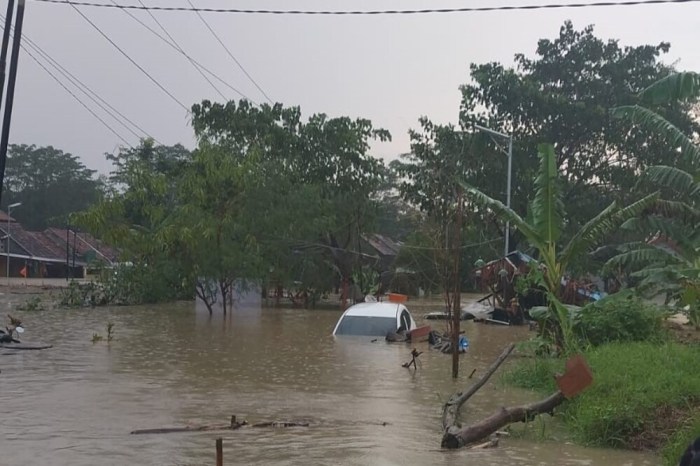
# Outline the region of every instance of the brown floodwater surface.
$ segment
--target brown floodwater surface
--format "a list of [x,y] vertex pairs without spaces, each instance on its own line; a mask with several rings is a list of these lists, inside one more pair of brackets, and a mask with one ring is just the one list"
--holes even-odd
[[[469,386],[468,375],[476,368],[479,376],[508,343],[529,337],[527,328],[463,323],[471,348],[461,357],[460,378],[452,381],[450,356],[429,351],[425,342],[417,346],[423,352],[417,372],[400,367],[410,359],[410,346],[363,338],[334,338],[330,335],[341,311],[272,308],[238,315],[226,320],[195,314],[191,302],[160,306],[30,312],[22,313],[26,331],[22,339],[52,343],[54,348],[43,351],[0,351],[0,404],[3,415],[0,424],[0,465],[62,465],[79,466],[110,465],[214,465],[215,437],[224,437],[224,465],[304,464],[395,465],[652,465],[660,463],[654,455],[580,447],[569,442],[557,422],[533,422],[528,435],[503,438],[498,449],[448,452],[439,449],[441,404],[455,391]],[[306,428],[247,428],[234,431],[130,436],[131,430],[184,425],[226,423],[233,414],[254,423],[271,420],[305,420],[311,424]],[[496,376],[465,405],[466,420],[479,420],[500,407],[536,400],[537,395],[502,385]],[[426,311],[439,309],[439,303],[408,302],[419,324]],[[93,332],[104,335],[107,321],[114,322],[115,341],[91,343]],[[432,321],[440,329],[445,323]]]

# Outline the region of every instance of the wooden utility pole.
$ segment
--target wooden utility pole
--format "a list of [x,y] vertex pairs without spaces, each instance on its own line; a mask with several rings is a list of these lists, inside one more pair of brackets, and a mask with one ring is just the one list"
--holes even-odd
[[[25,0],[18,0],[18,5],[14,29],[14,34],[10,61],[10,65],[7,88],[4,105],[4,116],[2,124],[2,132],[0,138],[0,201],[2,195],[9,138],[10,126],[14,98],[14,94],[19,56],[22,30],[25,7]],[[3,51],[7,48],[5,37],[9,37],[8,19],[6,17],[6,23],[3,38]],[[10,5],[8,5],[8,13],[11,13]]]
[[6,74],[6,66],[7,54],[9,46],[10,30],[12,26],[12,18],[14,11],[14,0],[8,0],[6,15],[1,48],[0,51],[0,95],[4,89],[5,78]]
[[453,304],[452,327],[452,377],[457,379],[459,370],[459,341],[460,329],[461,307],[460,299],[461,295],[461,283],[459,270],[460,268],[461,238],[462,216],[463,216],[462,201],[463,194],[461,185],[458,189],[455,233],[453,236],[453,254],[454,266],[453,275],[454,287],[452,303]]

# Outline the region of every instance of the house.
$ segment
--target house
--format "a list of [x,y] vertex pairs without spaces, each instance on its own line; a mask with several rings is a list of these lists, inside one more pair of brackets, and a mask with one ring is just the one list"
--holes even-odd
[[0,275],[31,278],[83,278],[88,265],[97,262],[109,265],[115,264],[118,254],[116,250],[105,245],[90,235],[70,230],[50,228],[42,232],[26,231],[21,224],[0,210]]

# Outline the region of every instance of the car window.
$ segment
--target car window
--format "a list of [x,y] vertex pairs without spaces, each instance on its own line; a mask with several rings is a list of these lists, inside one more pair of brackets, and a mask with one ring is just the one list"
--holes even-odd
[[401,325],[408,331],[412,330],[411,329],[411,321],[409,313],[405,310],[403,310],[400,317]]
[[336,331],[336,335],[351,335],[374,336],[386,336],[387,332],[396,332],[396,323],[394,318],[386,317],[354,316],[345,316],[341,321]]

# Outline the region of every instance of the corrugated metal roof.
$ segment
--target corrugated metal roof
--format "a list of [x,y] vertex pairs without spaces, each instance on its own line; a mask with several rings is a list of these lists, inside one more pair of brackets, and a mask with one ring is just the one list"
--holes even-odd
[[[42,245],[40,241],[38,241],[32,233],[25,230],[22,227],[19,223],[10,223],[9,232],[12,240],[31,256],[50,257],[55,257],[54,251]],[[0,228],[6,236],[8,228],[6,224],[0,224]]]
[[74,237],[74,233],[71,229],[70,233],[65,229],[53,228],[49,228],[42,233],[56,244],[62,248],[65,255],[66,239],[68,232],[71,252],[74,244],[78,255],[83,256],[87,254],[93,253],[99,258],[112,263],[116,262],[118,258],[118,251],[106,245],[99,240],[86,233],[78,232]]
[[[68,248],[66,252],[66,230],[51,228],[41,232],[33,232],[25,230],[18,222],[11,222],[9,226],[10,237],[13,243],[10,250],[11,256],[20,255],[25,258],[47,262],[65,262],[68,253],[71,263],[73,260],[73,234],[71,230]],[[78,233],[75,238],[75,264],[86,265],[86,253],[93,253],[99,258],[111,263],[117,259],[117,252],[112,248],[106,246],[91,236],[84,233]],[[0,222],[0,236],[7,236],[8,224]]]
[[[2,222],[6,224],[8,220],[8,214],[4,211],[0,210],[0,222]],[[10,217],[9,218],[10,222],[16,222],[16,220],[14,218]]]
[[364,240],[368,243],[381,254],[385,256],[397,256],[401,246],[402,245],[383,235],[377,234],[364,235]]

